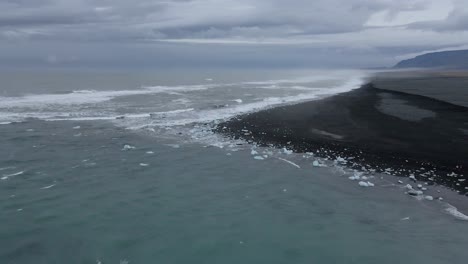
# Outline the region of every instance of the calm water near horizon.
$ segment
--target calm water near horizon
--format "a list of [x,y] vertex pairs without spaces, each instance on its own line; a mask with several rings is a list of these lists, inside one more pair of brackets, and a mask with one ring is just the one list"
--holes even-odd
[[316,263],[464,263],[468,257],[468,222],[449,214],[445,201],[418,200],[404,194],[404,189],[391,184],[395,178],[375,174],[375,188],[363,188],[348,178],[352,173],[333,161],[319,160],[328,166],[315,168],[312,163],[317,160],[312,154],[292,154],[287,150],[261,147],[225,138],[212,132],[217,123],[237,115],[280,105],[313,100],[357,88],[366,80],[367,72],[352,70],[253,70],[145,71],[81,71],[63,70],[29,71],[5,71],[0,74],[0,234],[0,263]]

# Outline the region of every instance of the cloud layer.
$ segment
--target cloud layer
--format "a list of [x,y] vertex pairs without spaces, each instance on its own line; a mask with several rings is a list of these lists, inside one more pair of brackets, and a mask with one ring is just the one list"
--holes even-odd
[[[273,49],[289,51],[307,48],[312,52],[332,49],[334,54],[356,54],[363,52],[391,57],[428,50],[462,46],[468,42],[468,0],[287,0],[133,0],[5,0],[0,3],[0,47],[10,52],[0,52],[0,57],[14,59],[16,53],[15,46],[36,47],[44,53],[50,53],[54,46],[62,48],[65,42],[71,50],[82,49],[79,53],[86,53],[84,46],[95,44],[95,48],[112,47],[119,43],[123,46],[146,44],[145,52],[151,56],[151,45],[156,53],[162,48],[198,49],[183,47],[179,45],[192,45],[213,46],[228,45],[232,49],[247,49],[232,46],[282,46]],[[65,60],[62,54],[42,54],[50,64]],[[77,60],[84,54],[69,55]],[[45,42],[51,49],[43,48]],[[228,51],[227,46],[219,48]],[[24,54],[17,55],[24,58]]]

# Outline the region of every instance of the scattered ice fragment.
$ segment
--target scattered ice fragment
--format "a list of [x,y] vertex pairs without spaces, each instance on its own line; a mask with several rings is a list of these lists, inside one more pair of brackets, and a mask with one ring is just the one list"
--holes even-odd
[[362,176],[361,179],[364,180],[368,180],[368,177],[364,176]]
[[414,175],[410,175],[409,178],[414,181],[416,182],[416,179]]
[[354,176],[350,176],[349,179],[352,180],[360,180],[360,176],[358,175],[352,175]]
[[256,150],[252,149],[251,151],[251,155],[258,155],[258,152]]
[[318,163],[320,162],[316,160],[312,162],[314,163],[312,165],[315,167],[323,167],[326,165],[324,165],[320,163]]
[[287,155],[289,155],[293,153],[293,151],[285,148],[283,148],[283,153]]
[[424,187],[420,189],[423,191],[427,191],[428,189]]
[[359,184],[359,186],[364,187],[372,187],[376,185],[372,184],[374,183],[361,181],[357,184]]
[[411,189],[413,190],[409,190],[407,193],[412,196],[418,196],[423,194],[423,192],[421,191],[415,190]]
[[434,199],[433,197],[428,195],[429,196],[425,196],[425,199],[431,201]]
[[265,159],[261,156],[255,156],[254,159],[259,160],[263,160]]
[[441,197],[439,197],[438,200],[441,201],[444,199]]
[[417,187],[421,189],[422,188],[423,188],[421,184],[418,184]]
[[406,189],[411,190],[414,188],[409,184],[408,183],[405,187]]
[[127,144],[125,145],[124,146],[122,150],[131,150],[137,148],[135,147]]
[[337,157],[336,160],[336,162],[343,163],[347,163],[347,159],[346,161],[345,159],[341,157]]
[[281,158],[277,158],[292,165],[293,166],[294,166],[300,169],[301,167],[295,163],[291,161]]
[[150,165],[145,163],[141,163],[138,165],[145,167],[149,166]]
[[398,180],[398,183],[402,184],[404,183],[400,180]]

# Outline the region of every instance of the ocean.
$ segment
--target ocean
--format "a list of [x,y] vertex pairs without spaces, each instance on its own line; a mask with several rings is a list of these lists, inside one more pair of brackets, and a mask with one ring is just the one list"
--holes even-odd
[[0,74],[0,263],[106,263],[421,263],[464,263],[468,257],[468,217],[446,202],[465,198],[438,186],[445,200],[418,199],[405,194],[405,188],[396,184],[396,176],[375,174],[369,179],[374,186],[364,187],[349,179],[356,175],[339,162],[315,157],[313,153],[294,153],[287,148],[263,147],[238,139],[233,139],[214,132],[218,124],[240,115],[274,107],[320,99],[359,88],[371,73],[358,70],[222,70],[192,69],[136,70],[44,69],[40,70],[4,70]]

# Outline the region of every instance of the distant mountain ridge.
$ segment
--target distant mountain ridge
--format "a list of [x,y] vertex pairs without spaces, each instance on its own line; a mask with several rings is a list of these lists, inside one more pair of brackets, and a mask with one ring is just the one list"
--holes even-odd
[[394,66],[394,68],[437,68],[460,69],[468,69],[468,50],[456,50],[454,51],[448,51],[428,53],[423,55],[417,56],[414,58],[401,61]]

